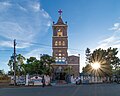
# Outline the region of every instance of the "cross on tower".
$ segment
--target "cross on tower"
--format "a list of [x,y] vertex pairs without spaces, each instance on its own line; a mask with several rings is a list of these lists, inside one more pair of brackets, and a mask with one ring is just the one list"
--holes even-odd
[[62,12],[61,8],[60,10],[58,10],[59,15],[61,16]]

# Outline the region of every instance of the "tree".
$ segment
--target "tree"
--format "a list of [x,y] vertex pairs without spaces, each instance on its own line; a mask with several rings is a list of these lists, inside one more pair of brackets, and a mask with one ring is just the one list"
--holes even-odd
[[17,69],[19,75],[24,74],[24,68],[21,66],[23,65],[25,60],[26,60],[25,57],[20,54],[18,54],[17,57],[17,67],[18,71]]
[[53,70],[53,68],[51,64],[54,63],[55,63],[55,59],[53,57],[46,54],[45,54],[41,56],[40,60],[43,66],[43,74],[46,74],[51,75],[51,74]]
[[88,64],[84,67],[83,67],[82,71],[83,69],[83,73],[88,73],[89,75],[89,70],[93,67],[89,64]]
[[[16,74],[20,74],[19,75],[23,73],[24,69],[23,71],[22,65],[24,64],[25,58],[25,57],[20,54],[19,54],[17,55],[16,56]],[[8,65],[10,68],[11,73],[10,71],[9,74],[13,75],[13,71],[14,67],[13,69],[14,60],[14,56],[11,56],[9,62],[8,60]]]
[[11,56],[9,61],[8,62],[8,66],[10,67],[10,71],[13,71],[13,66],[14,60],[14,56]]
[[5,74],[4,70],[0,70],[0,75],[4,75]]
[[37,74],[38,72],[39,67],[38,67],[40,63],[40,61],[35,58],[37,57],[31,57],[27,59],[26,64],[23,64],[22,66],[25,72],[26,73],[33,74]]
[[112,66],[115,70],[119,69],[120,65],[120,60],[117,56],[118,52],[117,48],[113,48],[113,50],[111,47],[107,49],[107,55],[108,55],[106,59],[108,60],[106,61],[109,61]]
[[[112,47],[108,48],[107,50],[104,50],[100,48],[93,51],[93,53],[91,53],[91,56],[87,56],[88,61],[89,59],[88,65],[87,65],[83,68],[83,72],[92,73],[92,74],[96,73],[97,75],[104,76],[111,76],[112,74],[112,68],[117,68],[116,65],[117,67],[120,63],[120,61],[118,57],[116,56],[118,52],[117,49],[118,48],[110,48]],[[97,61],[100,65],[100,69],[98,70],[94,70],[91,65],[91,64],[96,63]]]
[[23,67],[26,73],[33,74],[46,74],[50,75],[53,69],[51,64],[55,62],[55,59],[52,57],[46,54],[45,54],[41,56],[40,60],[38,60],[34,57],[31,57],[27,59],[27,63],[22,65],[24,66]]
[[85,52],[86,58],[86,64],[89,64],[90,60],[91,52],[89,48],[87,48]]

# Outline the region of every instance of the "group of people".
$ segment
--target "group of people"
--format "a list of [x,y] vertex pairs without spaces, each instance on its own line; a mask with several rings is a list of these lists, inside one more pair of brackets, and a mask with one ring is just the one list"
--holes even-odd
[[[42,78],[42,87],[47,86],[45,85],[50,85],[51,80],[49,75],[43,75]],[[73,75],[71,75],[70,79],[70,83],[77,84],[78,85],[82,83],[81,79],[79,78],[81,77],[76,77],[75,79]]]
[[82,82],[81,78],[79,77],[75,77],[74,79],[74,76],[71,76],[71,83],[73,83],[77,85],[81,84]]

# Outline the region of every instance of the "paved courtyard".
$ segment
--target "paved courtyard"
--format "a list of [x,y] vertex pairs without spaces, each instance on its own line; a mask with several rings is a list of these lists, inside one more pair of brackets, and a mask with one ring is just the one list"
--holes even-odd
[[120,84],[93,84],[89,85],[73,85],[57,86],[50,86],[42,88],[43,87],[28,87],[12,88],[0,88],[0,96],[120,96]]

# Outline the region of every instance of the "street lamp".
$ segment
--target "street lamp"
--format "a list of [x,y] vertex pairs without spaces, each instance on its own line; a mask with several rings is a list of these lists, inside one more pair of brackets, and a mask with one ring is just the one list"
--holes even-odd
[[79,62],[79,73],[81,71],[80,68],[81,68],[80,63],[80,54],[78,54],[79,59],[78,64]]

